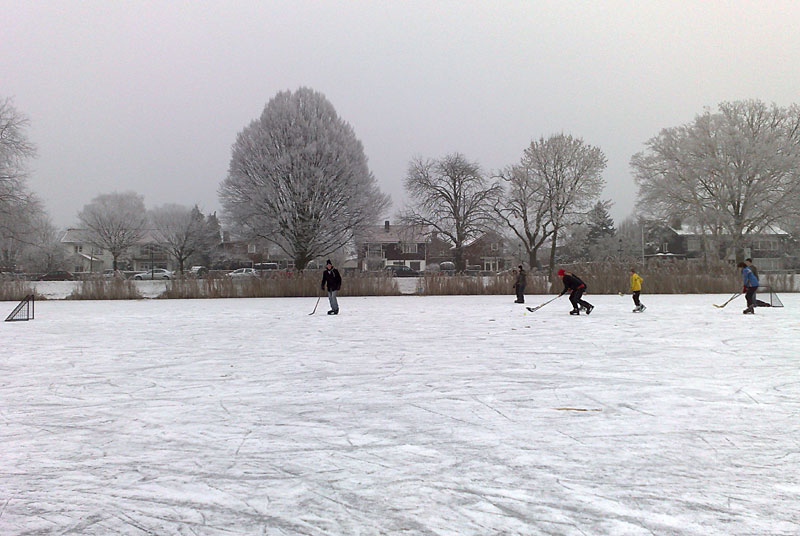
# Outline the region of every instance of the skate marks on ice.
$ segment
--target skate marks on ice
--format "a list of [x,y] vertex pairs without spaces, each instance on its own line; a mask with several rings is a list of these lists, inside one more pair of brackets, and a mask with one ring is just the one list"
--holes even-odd
[[617,297],[591,296],[597,308],[590,317],[570,318],[559,301],[537,312],[535,322],[501,297],[382,298],[342,299],[340,317],[308,316],[308,300],[221,300],[130,302],[43,302],[38,325],[2,333],[8,358],[0,362],[0,437],[4,444],[0,533],[163,534],[631,534],[792,534],[798,531],[797,415],[800,386],[794,350],[798,317],[789,303],[780,315],[767,312],[748,318],[729,308],[707,312],[715,296],[648,296],[648,314],[633,316]]

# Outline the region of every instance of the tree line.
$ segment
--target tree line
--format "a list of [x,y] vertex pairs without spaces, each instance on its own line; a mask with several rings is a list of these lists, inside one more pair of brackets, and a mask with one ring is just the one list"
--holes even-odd
[[[607,158],[601,149],[567,133],[533,139],[516,163],[490,173],[458,151],[437,158],[412,157],[403,181],[408,200],[396,215],[404,224],[424,226],[453,243],[457,269],[464,269],[464,246],[487,230],[503,230],[517,242],[530,267],[542,266],[542,248],[547,248],[546,264],[552,269],[558,260],[606,256],[613,251],[629,254],[636,234],[676,217],[700,230],[707,239],[707,250],[720,259],[720,237],[727,236],[739,257],[743,256],[746,235],[777,224],[796,232],[800,226],[800,107],[771,105],[755,100],[720,103],[716,111],[706,110],[684,125],[666,128],[644,143],[644,150],[632,156],[630,165],[638,191],[637,214],[616,228],[608,213],[612,201],[601,199]],[[309,88],[279,92],[265,106],[263,112],[236,136],[227,175],[218,187],[223,222],[244,239],[260,239],[282,250],[301,271],[313,259],[329,256],[354,243],[360,234],[384,217],[391,204],[369,169],[365,152],[352,127],[340,117],[324,95]],[[186,260],[210,239],[209,223],[199,210],[170,205],[146,213],[141,196],[115,193],[99,195],[77,215],[94,244],[112,253],[115,268],[119,255],[140,239],[144,229],[154,229],[156,240],[167,248],[181,268]],[[0,103],[0,242],[6,257],[21,247],[48,251],[53,248],[53,228],[37,197],[27,188],[27,162],[35,156],[35,148],[25,135],[27,120],[8,98]]]

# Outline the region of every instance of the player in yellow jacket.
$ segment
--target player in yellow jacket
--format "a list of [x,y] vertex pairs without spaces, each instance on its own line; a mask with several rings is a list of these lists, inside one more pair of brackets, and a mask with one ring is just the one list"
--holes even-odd
[[638,274],[636,272],[635,268],[630,268],[630,290],[632,293],[633,301],[636,306],[633,310],[634,313],[643,312],[646,308],[640,301],[640,296],[643,278]]

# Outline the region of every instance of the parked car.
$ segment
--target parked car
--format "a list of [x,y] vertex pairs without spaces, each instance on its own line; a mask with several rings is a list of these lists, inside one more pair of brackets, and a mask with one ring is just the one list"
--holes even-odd
[[126,279],[125,274],[119,270],[107,269],[103,271],[103,278],[107,279],[111,279],[115,278],[120,279]]
[[208,268],[201,266],[192,266],[187,274],[192,277],[200,278],[204,277],[208,275]]
[[133,279],[138,280],[169,280],[174,278],[174,272],[161,268],[156,268],[148,271],[136,273],[133,277]]
[[254,277],[258,275],[256,271],[252,268],[241,268],[225,274],[228,277],[236,278],[247,277]]
[[272,271],[279,270],[279,264],[272,262],[267,262],[263,263],[256,263],[253,268],[258,271]]
[[38,279],[41,281],[71,281],[75,280],[73,274],[67,271],[60,270],[56,271],[49,272],[43,275]]
[[414,277],[419,276],[419,272],[407,266],[403,265],[390,265],[383,268],[386,272],[395,277]]
[[439,268],[440,272],[444,273],[448,275],[454,275],[456,270],[455,263],[450,261],[444,261],[440,263]]

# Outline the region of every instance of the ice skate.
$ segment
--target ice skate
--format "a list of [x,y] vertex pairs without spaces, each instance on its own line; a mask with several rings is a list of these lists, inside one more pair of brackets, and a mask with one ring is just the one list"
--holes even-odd
[[593,311],[594,307],[593,305],[589,305],[585,307],[585,311],[588,316],[592,311]]
[[579,315],[580,313],[579,309],[576,308],[569,312],[571,313],[568,314],[573,315]]

